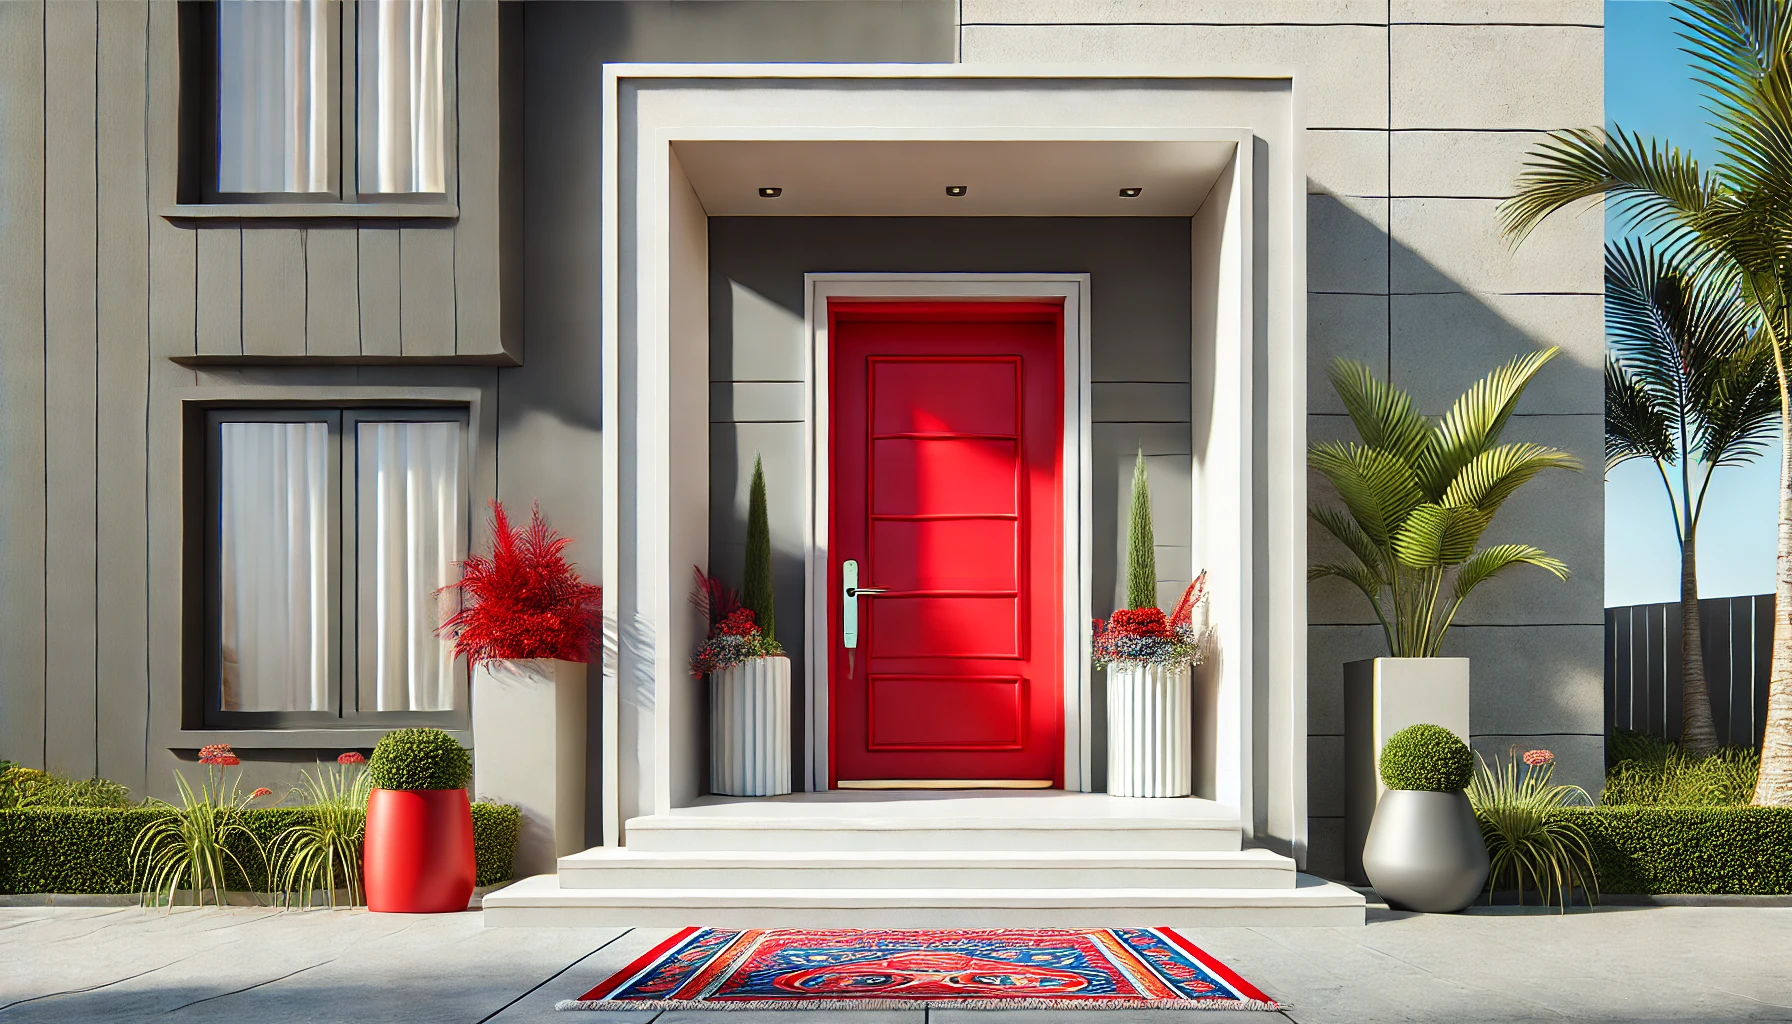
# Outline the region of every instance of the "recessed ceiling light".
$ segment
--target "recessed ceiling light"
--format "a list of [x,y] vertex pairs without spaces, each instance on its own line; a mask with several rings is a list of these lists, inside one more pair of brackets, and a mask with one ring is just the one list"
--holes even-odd
[[778,198],[782,193],[781,187],[760,187],[757,194],[762,198]]
[[1141,187],[1127,187],[1119,189],[1119,196],[1125,198],[1136,198],[1140,196],[1143,191]]
[[968,186],[962,185],[950,185],[945,188],[946,194],[951,197],[963,197],[967,195],[968,191]]

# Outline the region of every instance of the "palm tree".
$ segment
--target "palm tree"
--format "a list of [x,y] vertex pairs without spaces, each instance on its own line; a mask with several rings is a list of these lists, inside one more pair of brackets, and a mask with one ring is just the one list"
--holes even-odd
[[1552,348],[1520,355],[1474,384],[1436,424],[1415,412],[1410,395],[1381,380],[1362,362],[1334,360],[1329,376],[1360,437],[1361,444],[1325,442],[1310,448],[1309,464],[1334,485],[1346,508],[1313,506],[1310,516],[1348,549],[1350,558],[1310,566],[1309,579],[1340,578],[1358,587],[1370,601],[1394,657],[1433,657],[1465,598],[1481,584],[1515,565],[1530,564],[1565,579],[1568,567],[1532,544],[1477,545],[1505,499],[1543,469],[1579,469],[1579,461],[1565,450],[1529,443],[1499,443],[1499,438],[1527,384],[1557,350]]
[[1706,93],[1720,152],[1715,170],[1707,172],[1680,149],[1647,141],[1614,125],[1610,133],[1591,127],[1554,133],[1533,151],[1513,197],[1500,206],[1505,230],[1519,241],[1550,214],[1583,201],[1603,198],[1628,226],[1645,231],[1693,269],[1735,282],[1773,353],[1781,416],[1781,477],[1776,580],[1776,611],[1768,710],[1755,804],[1792,806],[1792,509],[1792,390],[1788,378],[1792,322],[1792,137],[1792,13],[1785,0],[1684,0],[1676,4],[1683,37]]
[[[1682,746],[1694,756],[1705,757],[1717,749],[1717,738],[1707,686],[1698,606],[1696,535],[1714,470],[1759,458],[1779,412],[1770,350],[1751,326],[1737,293],[1708,276],[1693,275],[1681,264],[1636,239],[1606,249],[1606,307],[1611,346],[1605,369],[1607,471],[1633,458],[1653,461],[1663,484],[1681,552]],[[1677,470],[1678,492],[1668,470]]]

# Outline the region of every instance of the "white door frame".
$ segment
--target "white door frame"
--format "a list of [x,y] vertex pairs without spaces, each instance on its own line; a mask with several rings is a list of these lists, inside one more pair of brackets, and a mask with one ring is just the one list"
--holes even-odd
[[1088,609],[1092,606],[1092,531],[1090,335],[1090,274],[925,274],[813,273],[805,275],[805,335],[809,342],[806,376],[810,470],[809,509],[805,521],[805,601],[807,632],[804,789],[826,790],[829,776],[829,685],[828,580],[829,492],[829,350],[827,302],[837,298],[905,301],[1060,300],[1064,303],[1063,376],[1063,615],[1062,619],[1064,783],[1066,790],[1089,791],[1092,783],[1092,673],[1089,655]]

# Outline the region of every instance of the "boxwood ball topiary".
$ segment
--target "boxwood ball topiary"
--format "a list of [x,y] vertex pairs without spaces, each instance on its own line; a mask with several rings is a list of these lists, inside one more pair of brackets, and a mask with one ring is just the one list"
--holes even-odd
[[454,738],[438,728],[408,728],[389,733],[378,742],[368,763],[368,771],[373,787],[387,790],[449,790],[466,788],[472,773],[471,756]]
[[1379,771],[1382,782],[1390,789],[1414,791],[1455,792],[1465,789],[1473,777],[1473,755],[1465,743],[1448,729],[1432,724],[1416,724],[1400,730],[1389,739],[1380,756]]

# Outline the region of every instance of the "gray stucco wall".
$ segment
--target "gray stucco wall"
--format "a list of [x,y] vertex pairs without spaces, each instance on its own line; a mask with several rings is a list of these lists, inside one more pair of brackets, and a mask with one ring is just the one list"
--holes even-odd
[[[1588,472],[1547,477],[1510,501],[1487,538],[1533,542],[1566,560],[1576,575],[1566,584],[1531,572],[1490,584],[1466,607],[1442,653],[1472,657],[1472,733],[1477,750],[1503,755],[1513,743],[1555,749],[1563,778],[1595,790],[1602,775],[1603,398],[1599,373],[1603,350],[1600,217],[1559,218],[1515,251],[1498,234],[1494,207],[1506,195],[1527,151],[1547,130],[1603,123],[1603,10],[1599,0],[1149,0],[1121,4],[1076,0],[963,0],[962,53],[964,61],[1142,62],[1189,66],[1262,61],[1303,64],[1308,133],[1309,436],[1314,440],[1350,436],[1349,426],[1323,374],[1334,355],[1366,360],[1415,393],[1423,412],[1438,415],[1475,378],[1516,352],[1548,343],[1564,348],[1524,401],[1506,437],[1562,445],[1581,455]],[[1309,801],[1312,869],[1335,872],[1342,865],[1342,663],[1387,652],[1367,605],[1349,586],[1327,581],[1309,588]],[[1317,529],[1309,531],[1315,557],[1327,549]],[[1323,483],[1313,480],[1312,498],[1328,500]]]
[[[1090,273],[1094,546],[1093,616],[1107,617],[1124,597],[1122,529],[1134,455],[1145,450],[1152,485],[1161,602],[1172,603],[1191,575],[1189,484],[1190,266],[1189,220],[1179,218],[740,218],[710,219],[711,402],[710,571],[737,585],[741,577],[748,489],[755,452],[765,459],[774,550],[780,638],[792,652],[799,687],[804,669],[802,517],[808,481],[803,378],[808,343],[803,334],[805,272],[1011,272]],[[1096,736],[1105,735],[1098,673]],[[1105,763],[1098,740],[1096,786],[1102,786]]]

